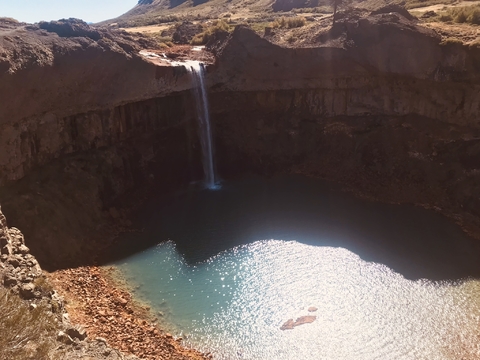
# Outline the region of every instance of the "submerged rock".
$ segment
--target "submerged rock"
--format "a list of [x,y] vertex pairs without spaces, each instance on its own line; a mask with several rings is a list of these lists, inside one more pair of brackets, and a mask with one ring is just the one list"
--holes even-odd
[[316,316],[308,315],[306,316],[302,316],[296,319],[294,322],[292,318],[288,320],[282,325],[280,329],[283,330],[290,330],[298,326],[305,324],[314,322],[316,320]]

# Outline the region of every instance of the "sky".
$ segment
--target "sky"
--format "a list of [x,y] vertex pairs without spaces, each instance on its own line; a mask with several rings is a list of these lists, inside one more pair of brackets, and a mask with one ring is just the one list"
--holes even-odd
[[0,17],[12,17],[20,21],[32,23],[42,21],[57,20],[63,18],[71,18],[69,17],[79,18],[87,22],[97,22],[109,19],[114,18],[126,12],[135,6],[138,0],[0,0]]

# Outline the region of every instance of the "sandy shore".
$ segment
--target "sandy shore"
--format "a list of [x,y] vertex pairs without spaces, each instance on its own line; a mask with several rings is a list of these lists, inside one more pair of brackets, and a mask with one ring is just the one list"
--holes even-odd
[[151,360],[164,359],[208,359],[212,357],[208,354],[203,354],[195,350],[184,348],[181,344],[181,338],[175,339],[169,334],[161,330],[152,318],[148,308],[134,301],[130,293],[117,285],[113,279],[114,269],[92,266],[61,270],[48,274],[49,279],[57,290],[66,300],[66,306],[72,323],[81,324],[86,328],[88,337],[94,339],[99,337],[105,339],[110,346],[143,359]]

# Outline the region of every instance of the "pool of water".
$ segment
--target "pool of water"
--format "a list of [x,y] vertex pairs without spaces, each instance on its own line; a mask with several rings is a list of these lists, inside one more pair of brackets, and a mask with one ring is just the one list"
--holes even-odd
[[[299,176],[284,176],[270,179],[251,177],[224,184],[220,190],[210,191],[192,188],[154,201],[141,215],[139,222],[146,230],[123,237],[110,253],[111,261],[118,267],[138,298],[149,303],[162,325],[169,331],[184,338],[186,344],[213,353],[216,359],[480,359],[480,285],[479,281],[480,253],[478,244],[441,216],[418,208],[364,202],[336,190],[328,184]],[[280,330],[285,321],[307,315],[315,316],[315,321],[287,330]],[[309,307],[318,309],[309,313]]]

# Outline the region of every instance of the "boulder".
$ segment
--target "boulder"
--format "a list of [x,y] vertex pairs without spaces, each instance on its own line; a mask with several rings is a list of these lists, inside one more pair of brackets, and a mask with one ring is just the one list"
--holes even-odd
[[22,259],[17,256],[10,256],[7,260],[8,263],[15,268],[19,267]]
[[36,294],[35,293],[35,285],[32,283],[28,283],[23,285],[20,287],[20,294],[23,298],[27,300],[35,298]]
[[71,327],[67,329],[66,330],[66,334],[73,339],[75,339],[84,340],[87,336],[86,330],[83,328],[79,326],[74,326],[76,327]]
[[19,254],[28,254],[30,250],[28,247],[22,244],[23,245],[21,245],[17,248],[15,252]]
[[422,19],[426,19],[437,16],[437,13],[434,11],[427,11],[422,15],[419,17]]
[[4,276],[3,282],[6,287],[8,287],[16,285],[18,281],[14,275],[9,273],[6,273]]
[[57,339],[58,341],[68,345],[73,344],[74,342],[72,338],[64,332],[62,331],[60,331],[57,335]]

